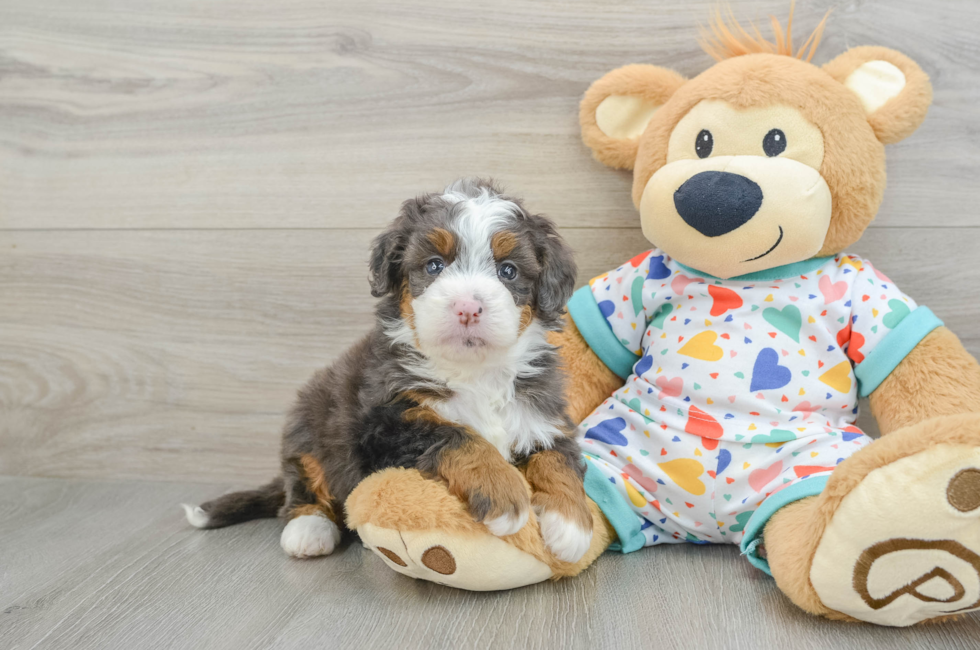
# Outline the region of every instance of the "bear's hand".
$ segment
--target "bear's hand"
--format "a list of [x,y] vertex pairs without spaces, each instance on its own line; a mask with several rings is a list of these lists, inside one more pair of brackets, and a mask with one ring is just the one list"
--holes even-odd
[[568,414],[573,423],[579,423],[616,390],[624,384],[624,380],[618,376],[606,366],[592,350],[584,339],[571,318],[566,316],[564,329],[559,332],[550,332],[548,341],[560,349],[562,368],[566,375],[565,395],[568,408]]

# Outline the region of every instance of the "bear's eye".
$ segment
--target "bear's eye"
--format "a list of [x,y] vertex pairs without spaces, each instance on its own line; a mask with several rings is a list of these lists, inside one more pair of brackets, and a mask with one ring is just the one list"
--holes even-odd
[[709,130],[701,130],[697,136],[695,144],[695,149],[699,158],[706,158],[711,154],[713,147],[713,137]]
[[787,143],[785,133],[779,129],[773,129],[766,134],[763,140],[763,147],[765,154],[769,157],[774,157],[779,155],[786,149]]

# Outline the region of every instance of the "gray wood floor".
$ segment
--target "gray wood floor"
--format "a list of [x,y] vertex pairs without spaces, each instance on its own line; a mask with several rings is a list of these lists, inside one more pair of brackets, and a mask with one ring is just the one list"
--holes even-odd
[[[276,522],[266,521],[209,533],[188,530],[176,505],[261,481],[275,473],[279,426],[297,386],[361,334],[372,318],[365,266],[368,243],[406,198],[466,174],[491,175],[559,223],[579,255],[581,284],[646,247],[629,197],[630,177],[595,163],[578,139],[576,105],[587,84],[613,67],[632,62],[658,63],[692,76],[711,63],[694,42],[711,2],[508,0],[468,5],[448,0],[402,2],[314,0],[0,0],[0,648],[299,647],[629,647],[980,648],[980,616],[922,629],[892,630],[825,622],[801,614],[730,548],[681,547],[605,557],[578,579],[499,594],[468,594],[402,578],[353,544],[327,560],[296,562],[281,555]],[[980,4],[970,1],[837,2],[817,63],[859,43],[893,46],[914,57],[933,78],[936,102],[920,132],[889,150],[889,187],[880,215],[853,252],[864,254],[957,331],[972,352],[980,354],[980,221],[976,180],[980,174]],[[785,17],[788,0],[732,1],[741,18]],[[830,2],[799,0],[797,34],[816,24]]]

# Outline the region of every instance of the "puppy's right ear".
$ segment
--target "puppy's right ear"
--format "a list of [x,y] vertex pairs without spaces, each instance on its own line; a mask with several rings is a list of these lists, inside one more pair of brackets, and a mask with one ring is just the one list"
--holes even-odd
[[595,82],[586,92],[580,106],[580,120],[583,141],[593,152],[594,158],[613,168],[632,169],[637,155],[639,139],[653,115],[686,81],[684,77],[673,71],[652,65],[632,64],[611,71]]
[[369,279],[372,295],[379,298],[390,294],[400,288],[402,280],[402,268],[405,250],[408,240],[407,216],[403,213],[387,229],[373,240],[369,268]]

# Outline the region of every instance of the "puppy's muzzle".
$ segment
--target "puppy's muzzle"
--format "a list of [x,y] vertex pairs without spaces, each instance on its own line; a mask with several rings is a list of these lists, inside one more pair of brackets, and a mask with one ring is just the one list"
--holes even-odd
[[479,319],[483,312],[483,307],[480,301],[476,300],[455,300],[452,307],[454,314],[458,317],[460,324],[467,327],[479,323]]
[[763,200],[763,192],[758,184],[743,175],[720,171],[705,171],[696,174],[682,184],[674,193],[674,205],[681,218],[688,224],[706,237],[717,237],[728,233],[745,224],[758,212]]

